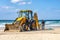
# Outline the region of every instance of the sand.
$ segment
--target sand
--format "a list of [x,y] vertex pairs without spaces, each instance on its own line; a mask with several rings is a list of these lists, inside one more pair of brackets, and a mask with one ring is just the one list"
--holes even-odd
[[60,40],[60,28],[54,28],[54,30],[46,30],[34,31],[21,32],[3,32],[3,30],[0,30],[0,40]]

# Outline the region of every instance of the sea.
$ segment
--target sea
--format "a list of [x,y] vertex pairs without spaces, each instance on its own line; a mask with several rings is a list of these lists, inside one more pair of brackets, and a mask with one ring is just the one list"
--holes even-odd
[[[45,28],[49,28],[60,27],[60,20],[44,20],[45,22]],[[15,21],[13,20],[0,20],[0,27],[5,27],[5,24],[11,24]],[[39,24],[41,24],[42,20],[39,20]]]

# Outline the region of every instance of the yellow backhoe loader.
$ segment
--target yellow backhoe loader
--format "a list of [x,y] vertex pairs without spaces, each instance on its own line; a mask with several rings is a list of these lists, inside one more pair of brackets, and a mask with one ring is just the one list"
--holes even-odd
[[22,10],[18,12],[19,14],[15,21],[13,22],[15,23],[9,24],[5,24],[5,30],[4,31],[14,30],[25,31],[38,30],[39,30],[40,26],[39,25],[37,13],[34,13],[34,16],[33,13],[31,10]]

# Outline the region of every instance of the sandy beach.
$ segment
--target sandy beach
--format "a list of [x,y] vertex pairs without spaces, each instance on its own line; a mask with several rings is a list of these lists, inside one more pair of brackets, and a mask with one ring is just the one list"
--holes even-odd
[[60,0],[0,0],[0,40],[60,40]]
[[11,31],[7,32],[3,32],[3,30],[0,30],[0,40],[60,40],[60,28],[54,28],[54,30],[46,30],[34,31],[21,32],[9,32]]

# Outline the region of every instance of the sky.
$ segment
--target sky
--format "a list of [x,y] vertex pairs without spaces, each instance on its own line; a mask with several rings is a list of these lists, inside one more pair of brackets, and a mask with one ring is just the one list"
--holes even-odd
[[45,20],[60,20],[60,0],[1,0],[0,3],[0,20],[15,20],[18,16],[17,12],[20,10],[32,10],[34,12],[32,13],[37,12],[38,18],[40,20],[44,19]]

